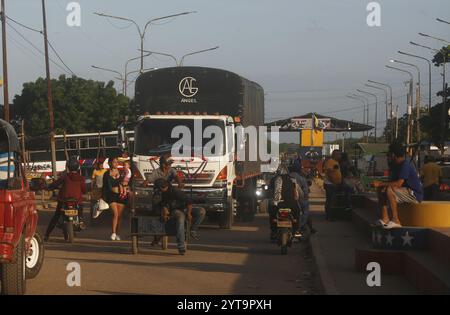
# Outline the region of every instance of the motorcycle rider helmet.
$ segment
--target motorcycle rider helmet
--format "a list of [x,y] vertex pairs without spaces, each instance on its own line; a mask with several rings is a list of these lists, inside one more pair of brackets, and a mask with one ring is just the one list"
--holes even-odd
[[78,160],[77,156],[71,156],[67,162],[66,165],[69,172],[78,172],[80,168],[79,160]]

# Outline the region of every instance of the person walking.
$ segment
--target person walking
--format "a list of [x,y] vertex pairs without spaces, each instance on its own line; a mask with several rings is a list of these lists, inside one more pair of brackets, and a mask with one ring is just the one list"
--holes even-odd
[[119,165],[118,158],[111,158],[109,162],[110,169],[104,174],[103,179],[103,187],[102,192],[103,198],[108,204],[113,213],[112,228],[111,240],[115,240],[120,241],[121,239],[119,234],[121,222],[122,214],[128,201],[128,199],[121,198],[120,194],[121,176],[118,166]]

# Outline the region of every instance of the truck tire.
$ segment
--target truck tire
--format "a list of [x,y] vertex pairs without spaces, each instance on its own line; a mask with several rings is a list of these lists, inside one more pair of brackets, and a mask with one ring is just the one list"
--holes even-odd
[[64,222],[63,229],[65,240],[70,243],[73,243],[74,239],[74,230],[73,221],[69,221],[71,220]]
[[282,255],[286,255],[287,254],[288,246],[288,233],[287,231],[283,231],[280,236],[281,249],[281,253]]
[[26,288],[26,263],[25,242],[23,234],[15,250],[14,255],[14,263],[6,263],[2,265],[1,272],[1,291],[2,295],[21,295],[25,294]]
[[36,277],[39,273],[43,264],[44,258],[44,243],[41,235],[37,231],[30,242],[30,248],[27,254],[26,261],[26,279],[32,279]]
[[219,225],[221,229],[231,229],[233,225],[235,208],[235,201],[232,197],[228,197],[227,199],[227,203],[225,211],[221,213],[221,215],[219,221]]
[[138,237],[137,235],[133,235],[132,238],[132,254],[134,255],[138,254]]

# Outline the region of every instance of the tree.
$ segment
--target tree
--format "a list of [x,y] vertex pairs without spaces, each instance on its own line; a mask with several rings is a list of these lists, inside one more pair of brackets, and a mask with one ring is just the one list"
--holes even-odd
[[[76,77],[67,78],[61,75],[58,80],[52,79],[52,85],[55,128],[56,133],[61,134],[64,130],[68,133],[82,133],[115,130],[119,122],[127,115],[133,116],[130,109],[128,98],[116,92],[111,81],[107,83],[84,79]],[[25,83],[21,94],[15,96],[13,103],[14,120],[25,120],[25,126],[27,135],[32,137],[45,135],[49,134],[49,119],[47,103],[47,85],[45,79],[40,78],[34,82]]]

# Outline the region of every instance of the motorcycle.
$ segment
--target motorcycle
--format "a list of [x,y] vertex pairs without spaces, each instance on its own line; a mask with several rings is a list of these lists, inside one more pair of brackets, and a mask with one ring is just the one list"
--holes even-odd
[[294,237],[293,231],[292,231],[295,220],[291,209],[287,208],[279,208],[277,212],[276,218],[277,234],[278,244],[281,248],[281,254],[286,256],[289,247],[291,247]]
[[70,243],[73,243],[76,231],[77,233],[85,229],[84,223],[80,219],[79,213],[80,207],[76,199],[68,199],[63,201],[62,214],[58,223],[57,227],[63,229],[64,239]]

